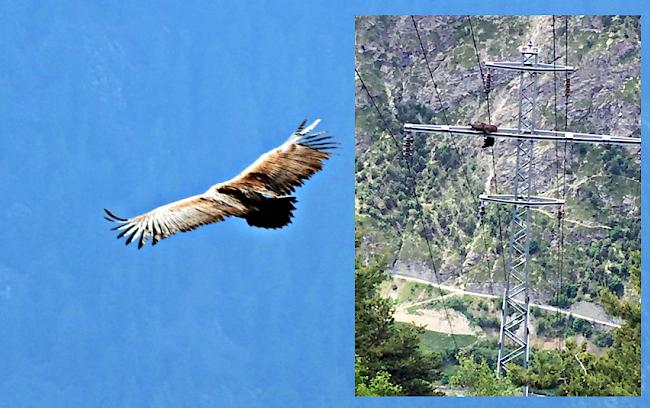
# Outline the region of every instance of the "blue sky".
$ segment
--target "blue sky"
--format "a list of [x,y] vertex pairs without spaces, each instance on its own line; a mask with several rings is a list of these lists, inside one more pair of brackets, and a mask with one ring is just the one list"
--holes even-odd
[[[47,407],[376,406],[491,406],[504,404],[498,399],[353,399],[353,328],[354,14],[496,14],[549,13],[549,5],[568,6],[565,2],[533,1],[508,9],[505,2],[488,3],[460,1],[442,7],[426,1],[286,2],[129,2],[117,7],[104,2],[60,2],[46,6],[34,1],[0,3],[0,202],[0,249],[0,407]],[[161,204],[203,191],[212,184],[232,177],[262,153],[280,144],[301,120],[322,118],[321,127],[335,135],[343,147],[324,169],[297,191],[298,203],[293,224],[280,231],[255,230],[235,219],[182,234],[140,251],[115,239],[101,213],[104,206],[123,216],[136,215]],[[617,13],[616,3],[584,1],[563,12]],[[636,3],[627,13],[646,11]],[[624,406],[641,406],[634,400],[627,399]],[[645,102],[647,69],[643,67]]]
[[[174,6],[115,5],[75,2],[49,7],[17,2],[0,6],[1,59],[0,64],[0,123],[1,221],[6,227],[0,234],[0,407],[40,406],[268,406],[277,401],[295,405],[325,389],[345,389],[352,381],[353,318],[350,307],[353,297],[353,79],[351,75],[352,31],[338,30],[338,17],[323,6],[317,11],[295,2],[280,10],[271,4],[191,2]],[[292,225],[279,231],[253,229],[237,218],[173,237],[140,251],[117,240],[102,215],[104,206],[123,216],[137,215],[159,205],[205,191],[211,184],[231,178],[263,153],[282,143],[303,119],[322,119],[320,127],[333,133],[343,148],[296,193],[299,200]]]

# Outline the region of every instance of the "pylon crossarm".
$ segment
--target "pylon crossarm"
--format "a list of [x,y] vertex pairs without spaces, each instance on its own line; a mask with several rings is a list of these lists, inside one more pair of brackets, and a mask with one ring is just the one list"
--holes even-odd
[[507,138],[525,140],[548,141],[554,141],[576,143],[592,143],[641,145],[641,138],[637,137],[631,137],[572,132],[554,131],[549,130],[535,129],[531,132],[521,132],[516,128],[507,128],[499,127],[496,132],[486,133],[480,130],[475,130],[469,126],[465,126],[426,124],[418,124],[406,123],[404,126],[404,131],[428,133],[451,133],[473,135],[484,137],[486,136]]
[[503,204],[507,204],[531,207],[552,206],[563,205],[566,201],[549,197],[537,196],[526,197],[510,195],[495,195],[483,194],[479,196],[479,200],[489,201]]
[[522,62],[516,62],[497,61],[493,62],[486,62],[485,66],[489,68],[505,69],[512,70],[522,71],[545,72],[572,72],[575,70],[574,67],[555,64],[542,63],[538,63],[534,65],[531,63],[526,63],[522,66]]

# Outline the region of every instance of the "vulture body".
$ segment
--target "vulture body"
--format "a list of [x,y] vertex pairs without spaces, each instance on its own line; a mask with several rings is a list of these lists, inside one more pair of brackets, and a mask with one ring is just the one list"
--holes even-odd
[[[472,129],[481,131],[487,135],[493,132],[497,132],[498,130],[497,126],[492,124],[488,124],[483,122],[476,122],[468,124]],[[492,147],[494,145],[495,141],[494,137],[490,136],[486,136],[484,139],[484,143],[482,148]]]
[[485,133],[497,132],[498,130],[497,126],[492,124],[488,124],[483,122],[476,122],[470,124],[470,127],[475,130],[480,130],[484,132]]
[[329,151],[337,146],[324,131],[311,133],[321,120],[317,120],[305,128],[306,121],[302,122],[285,143],[261,156],[252,164],[231,180],[213,185],[206,192],[159,207],[141,215],[126,219],[117,216],[105,209],[107,220],[119,223],[113,230],[119,231],[117,238],[126,237],[126,244],[137,241],[138,248],[142,248],[150,237],[153,245],[177,232],[190,231],[200,226],[221,221],[228,217],[239,217],[245,219],[249,225],[262,228],[281,228],[290,223],[297,199],[290,194],[307,179],[322,168],[324,160],[330,157]]

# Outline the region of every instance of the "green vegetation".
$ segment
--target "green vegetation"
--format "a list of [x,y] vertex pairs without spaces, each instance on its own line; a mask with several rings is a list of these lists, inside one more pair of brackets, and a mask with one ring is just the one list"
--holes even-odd
[[[428,298],[440,295],[440,290],[430,285],[423,284],[418,282],[408,281],[404,281],[399,291],[396,299],[396,303],[412,302],[417,301],[422,299],[420,298]],[[442,293],[446,293],[444,290]]]
[[368,376],[362,374],[368,370],[358,356],[355,356],[355,394],[358,396],[393,396],[402,394],[402,387],[391,383],[390,375],[385,371],[378,371],[373,378],[369,379]]
[[465,68],[469,68],[476,64],[476,59],[474,50],[473,46],[469,44],[465,44],[465,45],[455,48],[452,53],[452,57],[461,67]]
[[[451,336],[446,334],[426,331],[414,325],[394,322],[391,316],[393,312],[392,301],[379,297],[377,288],[385,278],[380,262],[364,268],[357,265],[355,294],[357,304],[356,325],[356,395],[437,395],[436,384],[448,383],[453,386],[462,387],[467,395],[519,395],[521,385],[527,384],[537,393],[549,395],[638,395],[640,391],[640,254],[635,252],[630,258],[631,290],[628,300],[621,301],[616,294],[603,289],[601,297],[609,312],[627,321],[621,328],[610,331],[594,330],[588,322],[570,317],[555,328],[564,330],[565,337],[577,333],[593,337],[598,347],[612,346],[602,357],[588,352],[585,343],[579,345],[573,340],[568,340],[563,351],[533,351],[528,371],[513,365],[508,376],[497,380],[495,375],[497,343],[493,337],[480,339],[475,336],[455,335],[459,350],[455,349]],[[479,310],[486,312],[493,309],[495,302],[465,297],[451,297],[450,308],[458,311]],[[530,310],[536,318],[540,331],[540,322],[558,322],[557,315],[534,307]],[[411,287],[423,292],[422,286],[405,286],[409,292]]]
[[498,329],[500,326],[500,320],[498,314],[497,301],[478,298],[466,295],[454,296],[443,301],[437,300],[433,300],[425,306],[431,309],[441,309],[445,307],[460,312],[468,319],[470,323],[483,329]]
[[[633,253],[631,257],[631,282],[634,293],[628,301],[621,301],[616,294],[605,290],[600,294],[604,303],[611,314],[623,318],[626,322],[622,327],[611,332],[598,331],[595,336],[598,342],[613,345],[604,355],[600,356],[587,352],[586,343],[579,345],[570,339],[562,351],[537,351],[532,354],[529,370],[525,370],[519,366],[511,365],[510,372],[506,378],[497,379],[494,373],[494,363],[483,355],[493,356],[496,348],[496,344],[478,342],[458,356],[460,367],[450,379],[450,384],[469,388],[469,395],[515,395],[519,386],[528,385],[534,390],[549,395],[588,395],[597,396],[620,395],[640,395],[641,385],[640,346],[640,253]],[[532,312],[540,318],[541,314],[538,308]]]
[[496,370],[498,347],[498,341],[496,337],[492,337],[488,338],[483,338],[463,350],[464,355],[473,357],[477,361],[484,360],[492,370]]
[[507,377],[497,378],[495,372],[487,363],[484,359],[477,362],[474,358],[470,357],[459,356],[460,367],[455,374],[450,379],[450,384],[456,386],[465,387],[468,391],[468,395],[473,396],[512,396],[520,394],[518,387],[513,384]]
[[593,324],[583,319],[577,319],[572,316],[567,316],[563,314],[551,312],[547,312],[540,315],[535,321],[536,332],[538,336],[555,337],[560,337],[565,338],[579,334],[583,335],[586,338],[591,338],[594,331]]
[[594,337],[594,341],[597,346],[602,347],[611,347],[613,344],[613,338],[612,333],[608,331],[598,330],[595,333]]
[[431,331],[424,331],[420,339],[421,343],[420,343],[422,350],[429,352],[437,352],[446,355],[455,352],[453,340],[455,340],[459,348],[464,348],[472,344],[477,340],[477,336],[469,335],[459,335],[457,334],[452,337],[450,334]]
[[[632,293],[629,300],[621,301],[616,294],[603,289],[601,296],[610,314],[623,318],[625,322],[622,327],[611,332],[612,345],[603,356],[598,356],[587,351],[585,342],[581,346],[572,340],[568,341],[564,350],[534,353],[530,368],[526,371],[516,368],[512,373],[513,382],[521,384],[527,383],[536,388],[557,388],[558,394],[575,396],[582,395],[602,396],[615,395],[640,395],[641,389],[641,318],[640,295],[640,255],[637,251],[631,255],[631,277]],[[606,334],[597,335],[605,341],[609,341]]]
[[633,103],[639,101],[640,97],[640,81],[638,77],[633,77],[635,78],[630,78],[624,82],[622,88],[617,96],[622,99],[628,102]]
[[394,309],[391,301],[380,296],[378,290],[380,283],[387,277],[384,273],[385,264],[376,262],[364,267],[357,261],[355,268],[355,349],[357,357],[355,363],[357,384],[356,389],[359,395],[374,395],[378,392],[386,392],[390,395],[439,395],[432,382],[439,377],[438,368],[441,362],[440,355],[436,353],[424,353],[420,348],[420,337],[424,330],[418,327],[407,325],[400,326],[396,325],[392,316]]

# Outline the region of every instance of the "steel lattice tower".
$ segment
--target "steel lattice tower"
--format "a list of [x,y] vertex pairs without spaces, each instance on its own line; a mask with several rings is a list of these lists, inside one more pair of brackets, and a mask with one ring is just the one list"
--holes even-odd
[[[495,132],[489,132],[489,136],[516,140],[513,154],[515,163],[511,194],[483,194],[478,197],[483,202],[488,201],[512,206],[512,215],[509,232],[509,244],[505,259],[506,265],[505,289],[503,298],[497,369],[498,376],[508,372],[508,365],[512,363],[527,368],[529,359],[529,284],[530,262],[531,207],[552,206],[558,207],[564,205],[564,200],[534,195],[534,141],[552,141],[568,143],[582,143],[640,145],[641,138],[535,129],[537,118],[538,73],[573,72],[573,67],[555,64],[542,63],[538,61],[539,49],[530,43],[520,48],[521,58],[519,62],[488,62],[484,64],[489,69],[512,70],[518,72],[520,77],[518,124],[517,129],[500,127]],[[466,126],[414,124],[406,123],[403,128],[408,132],[465,134],[486,137],[486,132]],[[528,396],[528,386],[524,386],[524,393]]]
[[[509,363],[523,355],[523,367],[527,368],[529,356],[529,274],[531,215],[531,206],[514,203],[512,211],[512,217],[510,225],[509,251],[507,257],[507,266],[506,287],[503,300],[497,369],[498,374],[507,369]],[[534,167],[533,163],[534,141],[521,139],[516,142],[516,162],[512,185],[515,202],[522,198],[530,201],[533,191]],[[518,128],[518,133],[534,133],[536,118],[537,72],[520,70],[520,86]],[[538,64],[538,49],[530,44],[521,48],[521,67],[529,66],[535,69]],[[515,349],[506,354],[505,345],[506,338],[514,343]],[[519,329],[523,322],[523,331]]]

